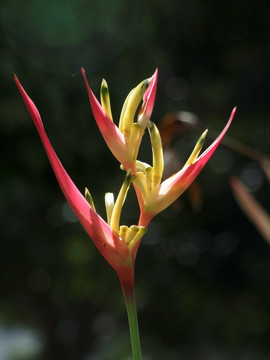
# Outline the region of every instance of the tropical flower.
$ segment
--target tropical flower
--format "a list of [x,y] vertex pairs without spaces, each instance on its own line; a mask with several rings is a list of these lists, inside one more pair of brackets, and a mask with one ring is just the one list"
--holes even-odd
[[148,128],[152,146],[153,162],[152,166],[137,160],[136,164],[137,174],[133,176],[133,183],[136,189],[141,212],[139,225],[147,227],[151,219],[157,214],[166,208],[171,204],[187,189],[203,168],[215,151],[228,129],[233,119],[236,109],[234,108],[228,121],[225,127],[215,141],[198,157],[203,145],[207,130],[202,134],[189,158],[182,169],[169,178],[162,182],[161,181],[164,167],[162,146],[159,132],[155,124],[150,121],[148,123]]
[[[162,145],[159,132],[155,124],[150,121],[155,98],[157,83],[157,69],[152,77],[143,81],[129,93],[124,103],[118,127],[113,123],[108,87],[104,79],[101,85],[101,105],[97,100],[89,86],[83,68],[82,73],[84,78],[93,112],[98,126],[109,148],[126,171],[126,176],[115,202],[113,193],[108,193],[104,196],[107,215],[107,223],[96,212],[93,200],[87,187],[83,196],[69,176],[58,158],[47,136],[39,113],[35,105],[23,88],[15,74],[14,77],[15,81],[38,132],[56,177],[64,195],[86,231],[100,252],[117,273],[122,285],[126,303],[129,322],[133,356],[134,360],[141,360],[141,356],[139,334],[134,291],[134,266],[138,247],[150,221],[154,216],[167,207],[181,195],[197,176],[214,152],[224,136],[230,125],[235,113],[234,109],[226,126],[216,140],[199,156],[207,131],[203,133],[186,163],[182,169],[165,181],[161,182],[164,166]],[[132,181],[135,188],[141,212],[138,225],[126,226],[120,226],[120,218],[123,205]],[[153,162],[152,166],[137,160],[138,153],[142,137],[147,126],[149,132],[152,148]],[[142,100],[142,105],[138,113],[137,122],[133,119]]]
[[90,194],[87,188],[85,191],[85,198],[81,193],[68,175],[56,154],[47,136],[39,113],[35,105],[23,88],[15,74],[14,77],[15,81],[38,132],[54,172],[64,195],[86,231],[100,252],[117,273],[124,288],[133,291],[134,279],[134,265],[137,251],[140,241],[146,231],[145,227],[132,225],[131,227],[123,226],[119,226],[121,211],[131,180],[131,175],[129,170],[115,202],[114,201],[113,194],[109,193],[105,195],[105,202],[107,213],[107,223],[97,214]]
[[[88,93],[90,102],[95,119],[103,137],[109,148],[114,155],[127,171],[131,169],[132,174],[136,174],[136,161],[142,137],[148,122],[151,116],[156,94],[158,70],[156,70],[152,77],[143,81],[129,93],[124,103],[121,113],[118,127],[114,124],[111,109],[108,86],[105,80],[102,81],[100,94],[101,100],[100,104],[93,93],[87,81],[84,69],[81,69]],[[140,104],[141,100],[143,101],[139,112],[137,122],[133,122],[137,110]]]

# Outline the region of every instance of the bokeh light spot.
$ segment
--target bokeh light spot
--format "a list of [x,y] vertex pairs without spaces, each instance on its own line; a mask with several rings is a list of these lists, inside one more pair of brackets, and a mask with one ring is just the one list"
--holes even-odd
[[179,246],[177,253],[177,259],[181,265],[188,266],[194,265],[198,260],[199,258],[199,252],[198,248],[192,243],[186,242]]
[[70,223],[74,223],[78,222],[78,219],[74,212],[70,206],[68,202],[65,202],[61,209],[61,213],[65,221]]
[[241,178],[245,184],[246,184],[251,192],[252,192],[256,191],[260,189],[263,183],[263,177],[262,172],[257,165],[253,164],[249,164],[251,165],[249,166],[243,170],[241,174]]

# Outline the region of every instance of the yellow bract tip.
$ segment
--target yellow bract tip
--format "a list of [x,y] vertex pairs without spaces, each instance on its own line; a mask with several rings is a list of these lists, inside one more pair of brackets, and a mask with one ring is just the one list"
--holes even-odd
[[112,120],[113,120],[112,117],[110,101],[110,98],[109,91],[107,83],[105,79],[103,79],[101,83],[100,95],[102,108],[103,108],[107,116]]
[[85,198],[86,200],[93,209],[96,213],[96,211],[93,199],[87,187],[85,187]]
[[195,146],[190,156],[184,166],[184,167],[190,164],[193,164],[196,160],[203,146],[208,130],[207,128],[200,137]]

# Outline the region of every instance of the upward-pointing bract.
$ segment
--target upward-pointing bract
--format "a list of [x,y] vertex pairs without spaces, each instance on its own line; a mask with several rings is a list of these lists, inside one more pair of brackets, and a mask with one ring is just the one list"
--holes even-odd
[[137,175],[133,175],[133,183],[135,186],[139,202],[141,213],[139,225],[147,227],[151,219],[157,214],[169,206],[187,189],[203,168],[215,151],[228,129],[233,119],[236,109],[234,108],[228,121],[224,129],[213,143],[199,156],[207,131],[204,132],[198,141],[192,153],[183,168],[169,178],[161,182],[163,171],[163,154],[161,140],[159,132],[157,128],[153,123],[149,122],[148,127],[151,141],[153,157],[153,166],[137,161]]
[[[104,139],[112,153],[127,171],[131,168],[132,175],[136,174],[136,160],[144,131],[151,116],[156,94],[158,70],[157,69],[152,77],[143,81],[129,93],[125,101],[120,115],[119,126],[115,125],[112,115],[109,97],[109,92],[107,84],[103,79],[101,86],[101,105],[98,101],[92,91],[87,81],[84,69],[82,69],[82,74],[84,78],[89,97],[90,102],[94,117]],[[142,100],[142,104],[138,114],[137,122],[133,119]]]

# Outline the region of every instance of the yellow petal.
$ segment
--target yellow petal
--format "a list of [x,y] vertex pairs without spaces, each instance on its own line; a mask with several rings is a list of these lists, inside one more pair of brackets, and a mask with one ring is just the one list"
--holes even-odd
[[126,198],[127,193],[129,189],[131,181],[131,171],[129,170],[126,175],[125,179],[122,186],[120,190],[117,198],[112,212],[110,225],[113,230],[117,233],[118,233],[119,229],[120,216],[121,214],[122,208]]
[[149,135],[150,135],[152,149],[153,159],[153,170],[155,178],[155,181],[154,186],[156,186],[159,184],[162,177],[163,172],[164,168],[164,162],[162,144],[160,134],[158,129],[154,123],[150,121],[149,121],[147,126],[148,126]]
[[134,116],[142,98],[148,87],[151,81],[151,78],[150,78],[143,81],[136,87],[130,92],[126,99],[121,112],[119,124],[119,128],[122,133],[124,133],[124,131],[129,131],[132,124],[134,120]]
[[107,222],[110,226],[111,222],[112,214],[114,207],[114,197],[113,193],[106,193],[105,196],[105,203],[107,218]]

